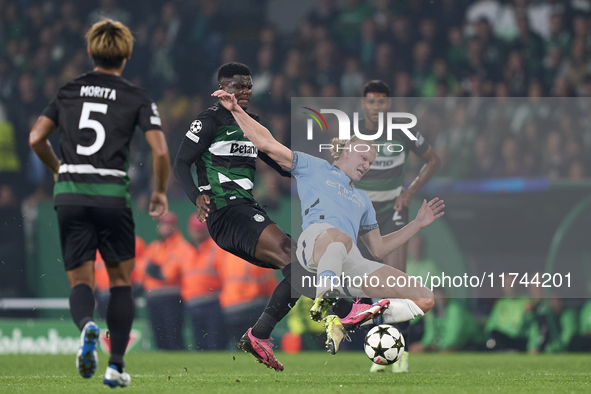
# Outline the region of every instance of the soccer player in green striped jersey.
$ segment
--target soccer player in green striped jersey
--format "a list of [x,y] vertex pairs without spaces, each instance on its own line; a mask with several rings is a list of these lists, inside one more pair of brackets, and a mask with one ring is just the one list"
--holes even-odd
[[[420,190],[439,168],[441,160],[419,131],[408,130],[417,137],[417,141],[411,141],[401,130],[395,129],[390,141],[380,139],[374,142],[380,145],[376,159],[368,171],[360,181],[355,182],[355,187],[365,191],[373,204],[381,231],[387,234],[403,228],[409,221],[408,209],[415,194]],[[363,91],[362,108],[365,112],[365,118],[359,120],[359,131],[363,134],[374,134],[378,130],[380,113],[386,114],[391,108],[392,102],[388,85],[382,81],[374,80],[366,84]],[[404,186],[404,178],[408,157],[411,152],[421,158],[425,163],[418,175],[406,189]],[[387,264],[406,273],[407,247],[406,243],[382,259],[382,263]],[[408,353],[406,353],[394,366],[394,371],[401,372],[408,370]],[[359,243],[362,254],[365,258],[373,258],[363,243]],[[408,337],[408,322],[399,324],[402,333]],[[394,149],[388,149],[388,144],[397,144],[404,147],[400,152],[398,147]],[[380,367],[376,363],[372,369]]]
[[[248,330],[239,342],[239,347],[255,356],[259,361],[276,370],[283,370],[283,365],[276,360],[273,354],[270,334],[277,323],[286,315],[297,300],[303,289],[294,289],[294,294],[298,293],[298,297],[292,297],[291,273],[292,261],[296,261],[294,270],[299,267],[292,246],[292,241],[270,218],[254,199],[252,193],[254,183],[256,158],[260,158],[284,176],[291,176],[265,154],[261,152],[247,139],[229,110],[218,102],[197,116],[188,129],[175,159],[174,172],[189,198],[196,206],[199,219],[206,222],[212,239],[223,249],[257,266],[282,270],[284,278],[277,286],[265,310],[253,328]],[[229,63],[221,66],[218,71],[218,88],[235,95],[240,106],[246,111],[252,94],[252,81],[250,69],[242,63]],[[194,182],[191,171],[193,163],[196,167],[198,186]],[[247,113],[258,122],[258,115]]]
[[[105,260],[110,283],[110,299],[107,311],[107,324],[110,333],[111,351],[108,367],[103,379],[103,384],[113,387],[130,385],[130,375],[124,371],[123,357],[127,346],[134,316],[134,302],[131,290],[131,274],[134,268],[135,246],[134,224],[130,204],[128,166],[129,146],[137,125],[142,130],[152,150],[155,186],[150,202],[150,216],[160,217],[168,211],[166,192],[170,166],[168,150],[157,109],[146,91],[123,79],[121,75],[132,52],[133,36],[124,24],[110,20],[104,20],[93,25],[86,36],[88,53],[95,65],[95,69],[66,83],[37,120],[30,133],[30,146],[37,155],[52,171],[56,180],[54,194],[63,258],[71,290],[69,299],[72,318],[81,331],[81,342],[76,362],[80,375],[85,378],[92,378],[97,366],[96,345],[99,333],[98,326],[93,322],[94,300],[94,262],[97,248]],[[47,138],[56,129],[60,132],[61,163]]]

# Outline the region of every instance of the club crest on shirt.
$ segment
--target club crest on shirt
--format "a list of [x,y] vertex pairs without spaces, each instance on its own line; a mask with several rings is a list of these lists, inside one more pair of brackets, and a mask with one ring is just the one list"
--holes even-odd
[[196,120],[191,123],[189,131],[192,132],[190,133],[196,134],[200,132],[202,128],[202,123],[200,120]]
[[257,214],[253,216],[253,219],[257,222],[263,222],[265,220],[264,216],[260,215],[261,214]]

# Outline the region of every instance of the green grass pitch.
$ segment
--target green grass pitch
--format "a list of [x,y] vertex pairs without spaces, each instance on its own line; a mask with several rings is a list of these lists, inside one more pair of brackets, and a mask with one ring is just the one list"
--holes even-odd
[[[521,354],[411,354],[411,372],[404,374],[381,373],[369,374],[370,361],[360,352],[344,352],[335,356],[317,352],[289,355],[278,353],[278,359],[285,364],[285,372],[275,372],[256,362],[253,357],[245,353],[208,353],[185,352],[181,353],[133,353],[126,357],[127,370],[132,376],[131,385],[123,390],[127,393],[300,393],[438,393],[591,393],[591,356],[583,354],[543,355],[532,356]],[[79,377],[75,368],[75,356],[25,355],[0,355],[0,393],[79,393],[108,392],[102,385],[102,375],[106,367],[107,355],[100,354],[98,373],[88,381]]]

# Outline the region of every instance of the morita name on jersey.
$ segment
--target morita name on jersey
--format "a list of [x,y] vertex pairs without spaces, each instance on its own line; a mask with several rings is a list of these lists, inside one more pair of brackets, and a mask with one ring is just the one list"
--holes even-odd
[[98,86],[82,86],[80,92],[80,97],[91,97],[102,98],[112,100],[116,100],[116,89],[114,89]]

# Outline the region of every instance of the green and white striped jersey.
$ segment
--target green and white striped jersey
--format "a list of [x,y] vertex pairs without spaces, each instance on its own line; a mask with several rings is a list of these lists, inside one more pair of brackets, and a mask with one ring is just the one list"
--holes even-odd
[[[257,148],[246,138],[230,112],[221,105],[216,104],[204,111],[191,124],[181,145],[177,158],[187,156],[196,164],[198,183],[197,191],[191,189],[191,185],[179,178],[193,203],[199,194],[208,194],[212,199],[216,209],[220,209],[232,203],[253,199],[252,192],[254,185],[256,159],[259,153]],[[254,119],[258,121],[258,117],[253,114],[248,114]]]
[[[395,129],[392,134],[392,141],[380,140],[375,141],[378,146],[378,153],[375,161],[361,180],[354,183],[355,187],[365,191],[374,205],[377,213],[391,209],[394,205],[395,199],[401,194],[404,189],[404,174],[406,167],[409,153],[412,152],[420,157],[428,150],[429,145],[421,134],[410,129],[409,131],[418,138],[416,141],[410,140],[401,130]],[[359,132],[363,134],[373,134],[376,132],[365,129],[365,119],[359,119]]]
[[129,147],[136,125],[145,132],[149,130],[161,130],[161,121],[155,104],[151,100],[146,91],[117,76],[98,72],[89,72],[61,86],[56,96],[42,113],[55,123],[60,134],[60,149],[62,162],[54,189],[54,205],[78,205],[117,208],[130,207],[128,167]]

